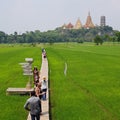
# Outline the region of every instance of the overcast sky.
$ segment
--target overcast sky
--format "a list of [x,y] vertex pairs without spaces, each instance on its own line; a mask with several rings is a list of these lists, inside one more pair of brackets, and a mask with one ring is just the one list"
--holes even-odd
[[120,30],[120,13],[119,15],[120,7],[120,0],[0,0],[0,31],[3,31],[8,34],[13,33],[16,31],[20,34],[21,33],[28,31],[40,30],[41,31],[53,30],[57,27],[62,26],[65,22],[67,25],[70,21],[74,25],[79,17],[81,21],[84,26],[89,11],[92,18],[93,23],[99,25],[100,25],[100,16],[106,16],[106,24],[113,27],[116,30]]

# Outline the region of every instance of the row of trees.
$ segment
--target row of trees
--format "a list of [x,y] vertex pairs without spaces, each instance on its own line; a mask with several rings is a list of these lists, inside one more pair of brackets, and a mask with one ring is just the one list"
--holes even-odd
[[107,35],[107,34],[103,36],[97,35],[96,36],[94,39],[94,41],[96,44],[97,45],[102,45],[104,41],[112,42],[115,43],[113,42],[118,42],[119,44],[120,40],[120,32],[118,31],[114,31],[114,34],[112,35]]
[[[62,29],[61,27],[57,28],[54,30],[49,31],[45,32],[40,32],[39,30],[27,32],[20,35],[16,32],[13,33],[15,34],[11,34],[9,35],[4,32],[0,31],[0,43],[44,43],[49,42],[47,43],[62,42],[78,42],[82,43],[86,41],[89,42],[95,42],[97,44],[101,44],[105,41],[116,41],[120,42],[120,33],[119,31],[115,31],[111,28],[113,27],[106,26],[104,27],[98,27],[90,29],[77,29],[79,30],[71,29],[72,30],[66,29]],[[102,42],[99,42],[100,41]]]

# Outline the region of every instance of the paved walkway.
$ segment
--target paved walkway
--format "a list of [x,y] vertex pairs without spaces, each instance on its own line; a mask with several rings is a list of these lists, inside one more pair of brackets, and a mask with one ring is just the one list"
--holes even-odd
[[[44,101],[41,102],[42,106],[42,115],[40,116],[40,120],[49,120],[49,97],[48,88],[47,90],[47,99],[48,100]],[[47,58],[43,58],[43,55],[42,58],[42,63],[40,73],[40,81],[44,75],[48,81],[48,63]],[[27,120],[31,120],[30,114],[29,113]],[[47,83],[48,83],[48,82],[47,81]]]

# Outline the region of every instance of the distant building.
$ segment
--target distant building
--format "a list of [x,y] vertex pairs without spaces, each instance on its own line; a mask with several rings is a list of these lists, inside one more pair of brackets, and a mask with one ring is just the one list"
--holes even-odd
[[[64,24],[62,27],[62,29],[82,29],[83,28],[88,29],[98,27],[98,25],[94,25],[93,20],[92,22],[92,17],[90,16],[90,12],[89,12],[87,17],[85,25],[82,25],[82,24],[79,18],[78,19],[75,24],[74,26],[71,22],[68,24]],[[100,21],[100,26],[106,26],[106,20],[105,16],[101,16]]]
[[105,16],[101,16],[100,21],[100,26],[106,26],[106,20]]
[[70,23],[65,27],[68,29],[73,29],[74,25],[71,23]]
[[74,27],[74,29],[81,29],[82,28],[82,24],[79,18],[78,19]]
[[90,29],[88,28],[94,28],[95,26],[92,21],[92,19],[90,15],[90,12],[89,12],[87,17],[86,22],[84,26],[84,28]]
[[65,24],[61,27],[64,29],[73,29],[74,27],[74,26],[71,22],[67,25]]

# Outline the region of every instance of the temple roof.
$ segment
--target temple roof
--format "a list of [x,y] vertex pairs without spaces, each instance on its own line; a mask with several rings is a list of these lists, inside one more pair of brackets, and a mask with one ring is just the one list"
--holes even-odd
[[76,29],[81,29],[82,28],[82,24],[79,18],[78,19],[74,27]]
[[81,29],[83,27],[89,29],[90,28],[94,28],[95,26],[92,21],[92,19],[90,15],[90,12],[89,12],[87,17],[85,25],[82,25],[82,24],[79,18],[78,19],[76,22],[76,24],[74,25],[70,22],[69,24],[65,24],[61,27],[64,29]]
[[74,26],[73,27],[72,23],[70,23],[65,27],[68,29],[72,29]]
[[92,21],[92,19],[90,15],[90,12],[89,12],[87,17],[86,24],[83,26],[86,28],[94,28],[95,27]]

